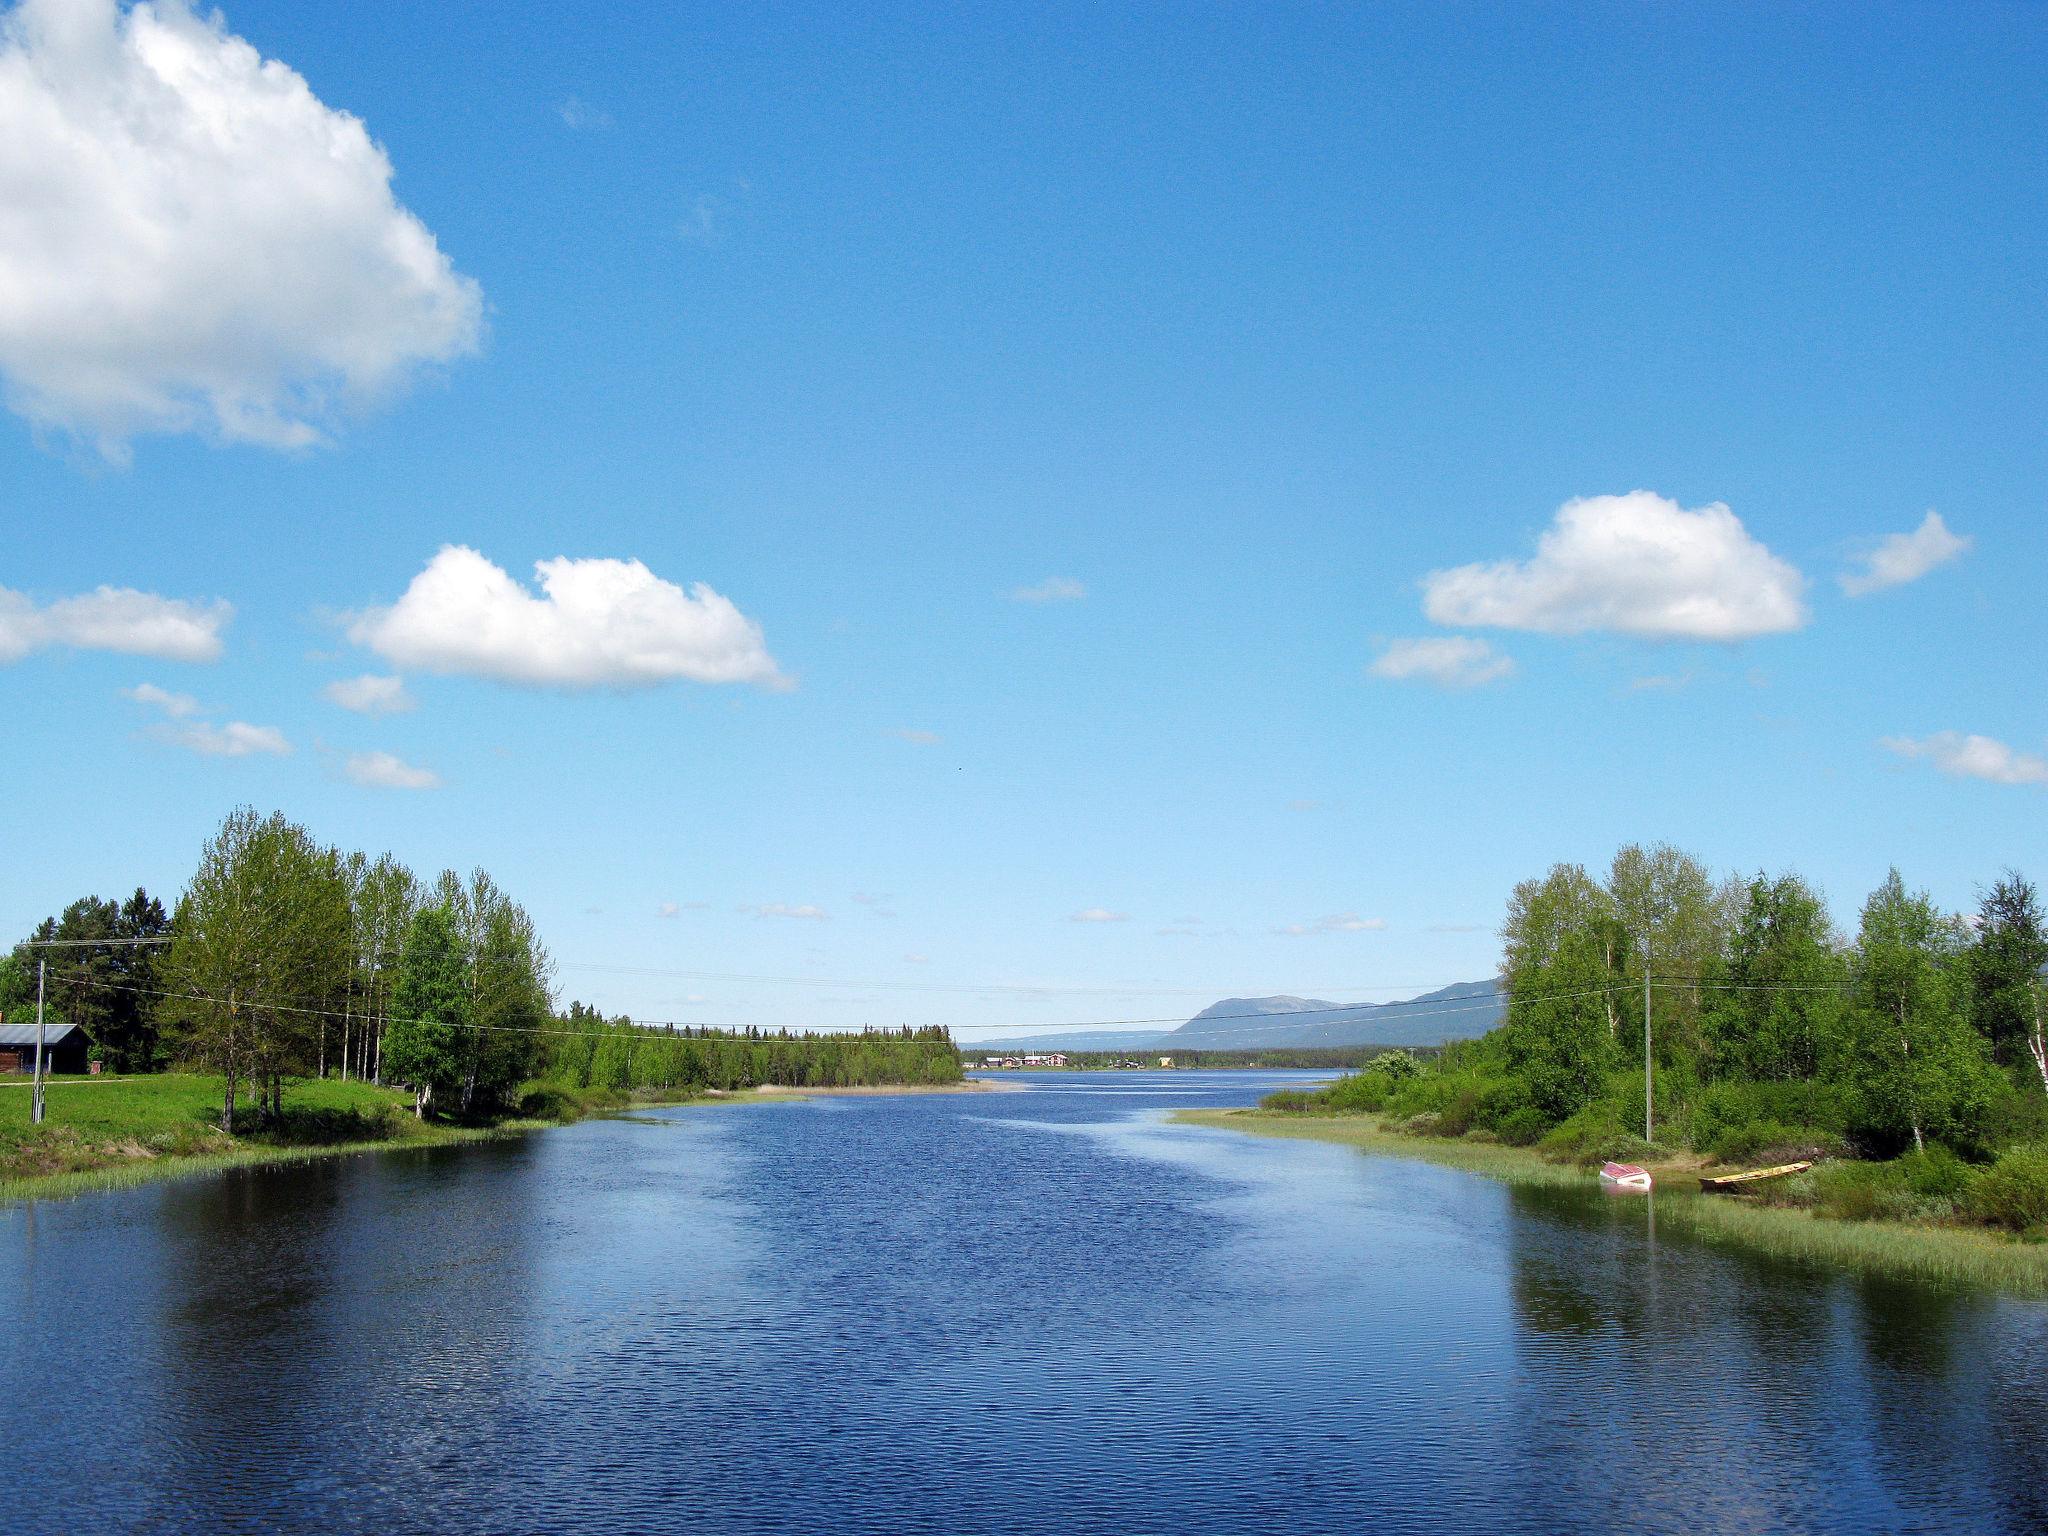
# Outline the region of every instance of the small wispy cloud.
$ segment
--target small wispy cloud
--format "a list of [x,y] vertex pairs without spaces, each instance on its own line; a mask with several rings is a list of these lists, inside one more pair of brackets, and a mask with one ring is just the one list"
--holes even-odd
[[1631,678],[1624,688],[1625,692],[1631,694],[1678,691],[1688,686],[1691,681],[1691,673],[1653,674]]
[[827,920],[829,915],[825,910],[814,904],[767,903],[743,907],[739,909],[760,918],[776,918],[815,921]]
[[1033,585],[1019,586],[1008,594],[1013,601],[1036,604],[1045,604],[1078,601],[1086,597],[1086,586],[1081,582],[1067,577],[1050,577]]
[[615,124],[611,114],[598,108],[574,95],[569,95],[556,105],[557,115],[565,126],[575,131],[587,131],[607,129]]
[[1417,681],[1448,689],[1470,689],[1507,678],[1516,671],[1516,663],[1482,638],[1465,636],[1398,638],[1387,641],[1367,670],[1373,676],[1392,681]]
[[1116,923],[1129,921],[1129,914],[1100,907],[1089,907],[1071,914],[1069,918],[1070,922],[1091,924],[1100,923]]
[[363,673],[357,677],[332,681],[322,689],[323,696],[331,702],[353,712],[369,715],[385,715],[407,712],[415,709],[417,701],[407,690],[402,677]]
[[221,725],[195,721],[179,725],[161,725],[149,728],[147,734],[153,739],[202,756],[236,758],[258,755],[288,756],[293,749],[279,728],[234,721]]
[[1443,923],[1428,924],[1426,932],[1442,934],[1467,934],[1483,931],[1481,925],[1475,924]]
[[919,953],[906,953],[902,958],[905,963],[915,965],[924,965],[929,963],[930,956]]
[[890,736],[910,744],[920,746],[934,746],[940,744],[943,738],[937,733],[928,730],[904,728],[888,731]]
[[1948,776],[2008,785],[2048,785],[2048,758],[2019,750],[1985,735],[1943,731],[1924,738],[1886,737],[1880,745],[1903,758],[1927,759]]
[[1309,922],[1286,925],[1274,931],[1285,936],[1301,936],[1384,931],[1388,925],[1384,918],[1363,918],[1353,911],[1321,917]]
[[136,703],[159,710],[169,717],[183,719],[198,714],[202,706],[193,695],[168,691],[148,682],[123,691],[123,696]]
[[1321,809],[1321,802],[1313,799],[1299,798],[1288,802],[1286,808],[1289,812],[1299,814],[1308,814]]
[[1910,532],[1890,534],[1859,556],[1857,568],[1842,573],[1837,579],[1843,592],[1850,597],[1859,597],[1914,582],[1939,567],[1960,558],[1972,545],[1973,539],[1953,533],[1935,510],[1929,510],[1918,527]]
[[391,753],[382,751],[369,751],[349,754],[344,766],[345,775],[354,783],[366,787],[413,791],[431,790],[441,787],[443,780],[434,771],[408,763]]

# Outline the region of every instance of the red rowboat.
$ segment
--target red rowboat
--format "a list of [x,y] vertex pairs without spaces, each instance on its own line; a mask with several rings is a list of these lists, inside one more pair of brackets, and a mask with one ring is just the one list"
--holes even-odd
[[1651,1175],[1642,1167],[1630,1164],[1608,1162],[1602,1165],[1599,1176],[1602,1184],[1613,1188],[1646,1191],[1652,1187]]

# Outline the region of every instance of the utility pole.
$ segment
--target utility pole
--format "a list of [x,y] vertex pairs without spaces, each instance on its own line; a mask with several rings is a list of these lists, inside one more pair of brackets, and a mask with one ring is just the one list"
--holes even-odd
[[[31,1124],[40,1124],[45,1118],[44,1057],[45,1053],[45,984],[46,962],[39,955],[37,975],[36,1043],[31,1106]],[[151,937],[74,940],[51,939],[26,941],[19,947],[40,949],[59,948],[86,948],[116,946],[144,946],[171,943],[169,934]]]
[[1644,1142],[1653,1142],[1653,1069],[1651,1015],[1651,941],[1647,930],[1644,937],[1644,1011],[1645,1101]]
[[44,1089],[43,1085],[44,1033],[45,961],[39,956],[37,978],[37,1022],[31,1112],[31,1124],[40,1124],[44,1118]]

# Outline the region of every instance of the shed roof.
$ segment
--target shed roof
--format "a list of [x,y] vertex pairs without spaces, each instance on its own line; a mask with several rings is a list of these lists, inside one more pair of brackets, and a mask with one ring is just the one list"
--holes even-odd
[[[37,1027],[33,1022],[25,1023],[0,1023],[0,1047],[34,1046],[37,1036]],[[43,1040],[46,1048],[67,1038],[80,1027],[72,1023],[47,1020],[43,1026]]]

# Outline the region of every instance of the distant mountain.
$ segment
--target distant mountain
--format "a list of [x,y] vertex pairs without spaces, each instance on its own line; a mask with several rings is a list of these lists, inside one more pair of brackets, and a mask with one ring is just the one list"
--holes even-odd
[[1045,1050],[1159,1052],[1194,1049],[1235,1050],[1287,1047],[1330,1047],[1372,1044],[1392,1046],[1432,1045],[1481,1035],[1499,1024],[1505,1005],[1492,980],[1450,986],[1412,999],[1384,1004],[1341,1005],[1325,1001],[1288,996],[1223,999],[1171,1031],[1096,1031],[1040,1035],[963,1043],[970,1054]]
[[1316,1047],[1374,1044],[1396,1046],[1431,1045],[1480,1035],[1497,1026],[1505,1008],[1495,982],[1485,981],[1450,986],[1412,999],[1382,1004],[1345,1005],[1288,996],[1226,999],[1210,1006],[1167,1036],[1168,1043],[1186,1048],[1241,1049],[1289,1046]]

